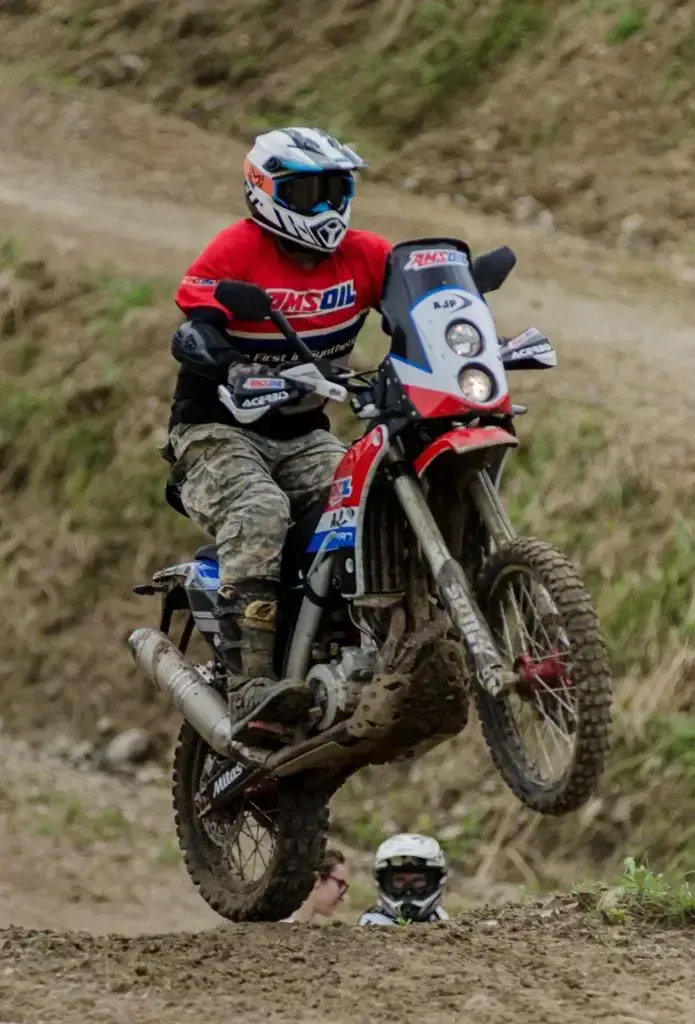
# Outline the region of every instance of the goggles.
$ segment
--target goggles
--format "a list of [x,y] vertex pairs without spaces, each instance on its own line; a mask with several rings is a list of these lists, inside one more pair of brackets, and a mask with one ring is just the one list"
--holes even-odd
[[352,174],[336,172],[332,173],[300,174],[286,176],[275,181],[274,195],[276,200],[293,212],[302,215],[310,215],[330,211],[343,213],[355,192],[355,182]]
[[442,873],[439,868],[417,868],[398,867],[382,870],[379,874],[379,883],[386,895],[395,900],[414,899],[422,899],[434,893],[441,883]]

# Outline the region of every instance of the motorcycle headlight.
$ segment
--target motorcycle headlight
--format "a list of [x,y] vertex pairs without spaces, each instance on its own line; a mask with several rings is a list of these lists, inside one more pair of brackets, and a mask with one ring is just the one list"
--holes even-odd
[[458,382],[464,397],[469,401],[476,404],[483,404],[490,400],[494,389],[494,381],[484,369],[477,367],[466,367],[459,375]]
[[465,358],[475,357],[481,352],[483,345],[482,336],[475,326],[464,321],[453,321],[447,328],[445,334],[445,340],[452,351],[458,356]]

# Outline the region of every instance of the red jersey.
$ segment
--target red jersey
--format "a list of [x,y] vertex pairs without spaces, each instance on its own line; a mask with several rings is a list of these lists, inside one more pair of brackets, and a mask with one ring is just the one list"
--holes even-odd
[[349,354],[371,307],[378,310],[387,258],[392,245],[382,237],[366,231],[348,230],[337,251],[312,268],[301,267],[280,249],[273,237],[250,219],[245,219],[221,231],[189,268],[176,294],[176,303],[185,315],[197,307],[217,307],[228,317],[227,328],[231,344],[256,362],[272,364],[287,359],[294,352],[270,320],[245,322],[229,315],[213,296],[214,287],[220,280],[229,279],[254,283],[269,293],[276,308],[283,312],[294,329],[318,357],[329,359]]

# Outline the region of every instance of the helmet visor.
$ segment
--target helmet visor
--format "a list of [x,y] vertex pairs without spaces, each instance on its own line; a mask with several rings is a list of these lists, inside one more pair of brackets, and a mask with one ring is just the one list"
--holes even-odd
[[331,210],[342,214],[354,195],[354,176],[348,173],[325,173],[321,174],[301,174],[284,177],[277,181],[275,187],[275,198],[293,212],[303,215],[309,215]]
[[387,896],[395,900],[403,900],[408,899],[423,900],[435,893],[441,883],[442,873],[439,868],[427,868],[405,865],[383,869],[380,873],[378,880],[380,886]]

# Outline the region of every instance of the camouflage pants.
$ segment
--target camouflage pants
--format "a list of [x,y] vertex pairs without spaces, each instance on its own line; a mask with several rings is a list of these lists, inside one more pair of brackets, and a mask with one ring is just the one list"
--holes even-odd
[[279,580],[282,551],[289,524],[303,515],[313,503],[328,493],[334,472],[344,453],[344,446],[326,430],[315,430],[302,437],[290,440],[272,440],[245,430],[218,424],[173,427],[170,440],[182,477],[181,500],[191,519],[215,538],[218,548],[222,586],[233,591],[235,584],[247,579]]

